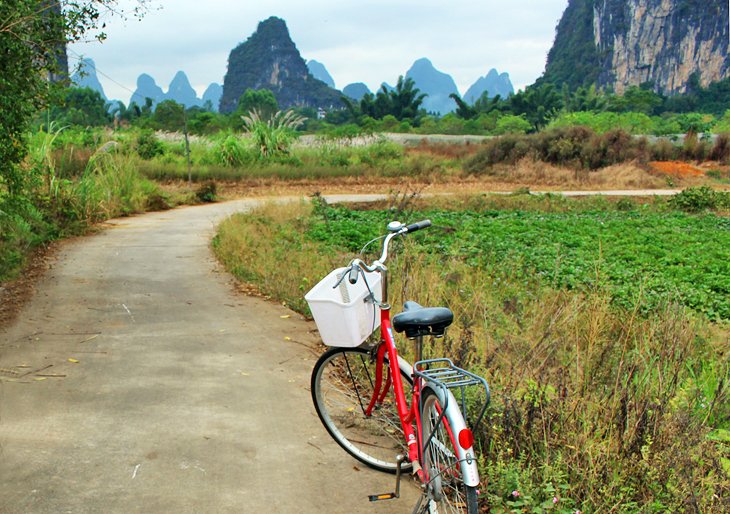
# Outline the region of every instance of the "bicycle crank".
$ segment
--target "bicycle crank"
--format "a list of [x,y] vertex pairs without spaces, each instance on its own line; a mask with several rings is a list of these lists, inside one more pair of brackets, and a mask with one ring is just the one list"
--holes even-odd
[[400,497],[400,493],[401,473],[402,464],[405,459],[404,455],[399,454],[396,458],[397,467],[396,468],[396,481],[395,492],[375,495],[370,495],[368,500],[372,502],[384,500],[396,499]]

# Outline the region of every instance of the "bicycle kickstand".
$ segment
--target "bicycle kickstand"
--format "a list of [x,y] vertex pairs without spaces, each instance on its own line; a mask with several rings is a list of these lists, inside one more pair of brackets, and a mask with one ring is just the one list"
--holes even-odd
[[396,466],[396,481],[395,492],[375,495],[369,495],[369,501],[373,502],[378,501],[385,500],[396,499],[400,497],[400,487],[402,471],[402,464],[405,459],[404,455],[400,454],[396,457],[397,468]]

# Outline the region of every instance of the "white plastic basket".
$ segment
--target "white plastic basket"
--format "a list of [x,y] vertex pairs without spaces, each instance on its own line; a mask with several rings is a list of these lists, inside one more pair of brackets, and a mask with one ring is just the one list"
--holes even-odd
[[358,347],[380,324],[380,309],[368,298],[371,290],[378,302],[382,300],[381,275],[376,272],[360,274],[356,284],[350,284],[346,276],[337,287],[333,288],[343,274],[349,273],[349,268],[343,267],[331,272],[308,292],[305,296],[322,339],[327,346]]

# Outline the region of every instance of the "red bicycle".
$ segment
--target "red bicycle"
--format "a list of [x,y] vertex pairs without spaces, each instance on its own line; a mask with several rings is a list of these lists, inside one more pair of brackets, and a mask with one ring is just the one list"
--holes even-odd
[[[324,343],[332,347],[321,356],[314,367],[311,379],[311,394],[318,416],[329,433],[342,448],[359,461],[375,469],[396,474],[396,492],[369,497],[371,501],[398,498],[401,472],[410,471],[420,482],[423,493],[413,512],[454,512],[474,514],[478,511],[477,498],[480,481],[476,461],[473,432],[468,426],[462,413],[466,411],[466,389],[477,387],[482,406],[476,409],[474,428],[480,423],[489,401],[489,386],[483,378],[457,367],[447,358],[422,360],[423,339],[428,336],[441,337],[453,320],[453,313],[445,307],[425,308],[411,301],[404,303],[404,311],[391,319],[388,298],[388,270],[385,265],[390,242],[395,238],[429,227],[432,222],[426,220],[409,225],[392,221],[384,238],[381,257],[369,265],[359,259],[353,260],[348,267],[335,270],[306,295]],[[393,332],[401,332],[414,341],[416,361],[412,366],[398,355]],[[373,346],[361,345],[379,324],[381,340]]]

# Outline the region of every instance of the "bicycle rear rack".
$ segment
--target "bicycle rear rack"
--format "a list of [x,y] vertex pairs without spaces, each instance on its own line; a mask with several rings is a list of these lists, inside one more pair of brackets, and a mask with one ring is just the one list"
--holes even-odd
[[[484,378],[456,366],[447,358],[439,358],[418,361],[414,365],[414,375],[423,379],[446,392],[447,389],[458,389],[460,393],[461,410],[465,417],[467,416],[465,391],[467,387],[480,386],[484,388],[484,401],[475,422],[471,428],[475,431],[482,420],[490,401],[490,387]],[[444,413],[448,405],[443,405]],[[444,396],[448,402],[448,394]]]

